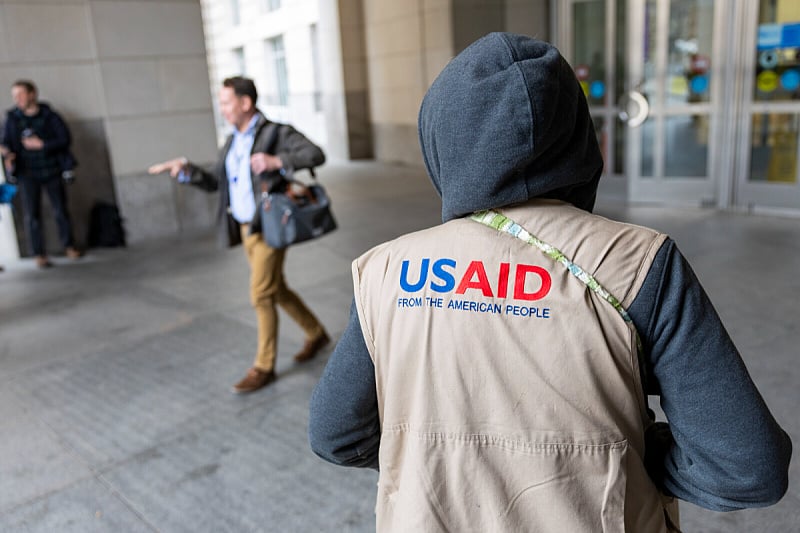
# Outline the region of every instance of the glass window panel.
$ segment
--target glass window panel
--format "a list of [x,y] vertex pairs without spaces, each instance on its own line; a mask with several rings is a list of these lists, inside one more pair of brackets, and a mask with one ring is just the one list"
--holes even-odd
[[[626,35],[627,9],[626,0],[617,0],[616,5],[615,61],[614,92],[610,97],[612,103],[616,103],[625,92],[625,87],[627,72],[626,63],[627,39]],[[613,173],[617,175],[625,175],[625,158],[627,142],[628,128],[619,118],[614,118],[614,146],[611,154],[613,159]]]
[[668,60],[665,92],[667,105],[703,102],[709,102],[713,27],[713,0],[678,0],[670,3],[668,49]]
[[230,4],[231,22],[233,26],[238,26],[241,21],[239,0],[230,0]]
[[245,50],[241,47],[232,50],[233,62],[234,67],[234,71],[237,75],[246,76],[246,65],[244,51]]
[[657,2],[654,0],[648,0],[645,6],[644,50],[643,56],[644,60],[644,77],[642,85],[637,89],[647,97],[650,102],[654,102],[656,94],[656,79],[657,69],[656,60],[657,38]]
[[288,78],[286,58],[283,37],[278,36],[269,40],[272,55],[275,80],[275,87],[276,91],[270,103],[277,105],[284,106],[288,106]]
[[318,28],[316,23],[310,25],[309,31],[311,44],[311,52],[314,86],[314,111],[318,112],[322,111],[322,94],[321,89],[322,85],[321,80],[319,50],[319,41]]
[[605,0],[589,0],[577,2],[573,5],[573,21],[574,33],[573,52],[574,70],[588,100],[590,105],[599,105],[604,104],[607,92],[605,76],[605,60],[604,56],[605,44]]
[[605,127],[605,120],[603,116],[593,115],[592,120],[598,144],[602,153],[604,164],[604,171],[608,172],[608,141],[607,143],[608,136]]
[[615,174],[624,174],[624,170],[626,149],[626,145],[627,125],[617,118],[615,121],[615,138],[613,156],[613,170]]
[[703,178],[707,176],[708,155],[709,115],[682,116],[665,117],[665,177],[694,177]]
[[627,11],[626,0],[618,0],[616,6],[615,62],[615,75],[614,79],[615,87],[615,91],[610,100],[612,103],[616,102],[625,91],[625,85],[627,72],[626,63],[627,59],[625,54],[627,49],[626,44],[627,40],[626,35],[626,13]]
[[800,117],[795,114],[760,114],[752,116],[752,139],[750,173],[749,180],[759,182],[786,183],[797,183],[798,135]]
[[[645,121],[639,128],[641,131],[641,177],[652,177],[654,174],[654,135],[656,124],[656,120],[652,117],[648,117]],[[629,134],[636,134],[634,133],[629,130]]]
[[800,3],[795,0],[760,0],[759,21],[756,49],[756,62],[754,86],[754,98],[759,101],[800,100]]

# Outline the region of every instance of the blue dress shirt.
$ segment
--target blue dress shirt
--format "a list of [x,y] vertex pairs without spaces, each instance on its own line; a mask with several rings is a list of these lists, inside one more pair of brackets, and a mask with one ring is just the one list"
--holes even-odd
[[253,218],[257,207],[252,186],[250,156],[255,138],[255,125],[260,115],[255,114],[252,118],[244,132],[234,129],[232,142],[225,160],[225,165],[228,183],[231,214],[239,223],[249,223]]

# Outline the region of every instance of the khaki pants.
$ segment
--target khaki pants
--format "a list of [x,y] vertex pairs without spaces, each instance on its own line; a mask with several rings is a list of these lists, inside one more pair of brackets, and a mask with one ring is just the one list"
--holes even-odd
[[265,244],[260,234],[248,235],[249,225],[241,225],[241,232],[244,249],[250,266],[250,300],[256,312],[258,324],[258,342],[254,366],[263,371],[274,370],[277,349],[278,318],[276,305],[280,306],[302,329],[309,340],[322,334],[324,330],[321,324],[296,293],[287,287],[283,275],[283,266],[286,249],[274,249]]

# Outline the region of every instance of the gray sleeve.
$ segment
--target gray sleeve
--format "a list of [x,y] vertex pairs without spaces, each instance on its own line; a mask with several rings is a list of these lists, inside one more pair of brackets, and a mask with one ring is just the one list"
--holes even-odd
[[229,136],[223,146],[218,153],[217,162],[203,166],[197,165],[190,161],[187,166],[188,173],[180,172],[185,178],[178,183],[191,185],[199,188],[207,192],[213,192],[218,190],[221,180],[226,187],[225,160],[232,142],[232,136]]
[[660,403],[669,423],[658,425],[659,443],[648,441],[647,460],[651,476],[662,489],[679,498],[709,509],[723,511],[770,505],[777,502],[787,491],[791,441],[774,419],[749,375],[742,359],[700,283],[672,240],[667,240],[662,246],[629,312],[642,338],[645,354],[650,394],[660,394]]
[[302,134],[289,125],[285,125],[281,130],[280,138],[275,155],[281,159],[287,172],[291,173],[295,170],[310,168],[322,165],[325,161],[325,156],[321,148],[312,142]]
[[185,181],[179,182],[197,187],[207,192],[213,192],[218,190],[219,180],[218,165],[212,166],[205,168],[189,163],[188,166],[188,173],[181,173],[186,176]]
[[319,382],[313,391],[310,403],[309,430],[309,443],[314,453],[329,462],[344,466],[378,468],[378,451],[380,443],[380,428],[374,366],[366,346],[360,326],[356,309],[353,302],[348,325],[329,360]]

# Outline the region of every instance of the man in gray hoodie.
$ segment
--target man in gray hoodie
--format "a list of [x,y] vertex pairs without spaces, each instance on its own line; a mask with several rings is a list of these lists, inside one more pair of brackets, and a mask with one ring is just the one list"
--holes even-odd
[[[591,214],[603,165],[586,101],[571,69],[555,48],[543,42],[513,34],[493,33],[472,44],[448,64],[429,89],[420,109],[419,132],[426,168],[442,201],[443,225],[404,236],[374,248],[353,262],[354,298],[350,321],[312,395],[309,430],[312,450],[334,464],[379,469],[377,528],[381,531],[666,531],[678,528],[675,497],[718,511],[772,505],[786,493],[791,443],[766,406],[704,290],[673,241],[657,231],[612,221]],[[658,395],[668,422],[654,423],[646,395]]]

